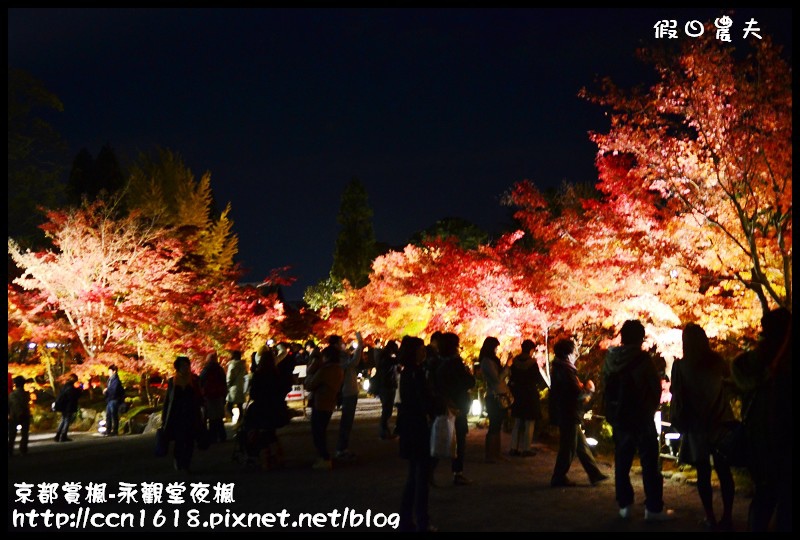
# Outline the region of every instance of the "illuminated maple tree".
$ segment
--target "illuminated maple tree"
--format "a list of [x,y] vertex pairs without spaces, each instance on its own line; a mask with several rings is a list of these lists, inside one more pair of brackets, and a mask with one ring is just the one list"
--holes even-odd
[[708,30],[702,38],[683,41],[678,54],[641,50],[642,58],[653,63],[660,79],[650,89],[625,92],[606,79],[599,95],[583,90],[582,96],[611,110],[611,127],[607,133],[592,133],[591,138],[598,145],[600,157],[614,155],[631,156],[631,175],[642,192],[658,192],[668,218],[663,226],[671,230],[681,269],[700,277],[702,289],[716,289],[719,297],[737,296],[739,306],[747,307],[749,298],[741,292],[750,291],[763,312],[778,305],[791,309],[792,237],[792,70],[770,38],[751,41],[752,49],[745,58],[737,58],[734,47],[714,39]]
[[[398,339],[406,334],[427,337],[436,330],[456,332],[460,336],[464,355],[475,355],[485,337],[492,335],[504,336],[503,347],[510,351],[518,347],[521,340],[539,334],[545,316],[537,307],[538,299],[524,287],[524,283],[505,266],[502,255],[507,246],[502,242],[496,247],[482,246],[477,250],[463,250],[453,241],[438,241],[419,246],[409,245],[401,252],[390,252],[377,258],[373,264],[370,283],[357,290],[346,287],[342,303],[347,307],[348,326],[340,325],[343,329],[353,328],[388,339]],[[513,245],[513,237],[507,242]]]

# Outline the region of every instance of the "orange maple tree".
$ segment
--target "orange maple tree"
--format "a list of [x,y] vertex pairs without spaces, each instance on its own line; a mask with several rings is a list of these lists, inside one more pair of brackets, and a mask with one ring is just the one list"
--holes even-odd
[[740,308],[755,300],[763,312],[778,305],[791,309],[792,234],[792,69],[768,36],[761,40],[752,38],[748,55],[739,59],[733,46],[714,39],[708,29],[702,38],[683,41],[677,54],[642,49],[639,55],[655,67],[659,80],[650,89],[625,92],[606,79],[599,94],[582,91],[582,96],[611,110],[611,127],[607,133],[592,133],[591,138],[598,146],[599,159],[615,155],[630,156],[631,177],[642,192],[657,192],[666,211],[664,225],[670,233],[682,269],[701,278],[703,290],[713,290],[718,297],[736,297]]

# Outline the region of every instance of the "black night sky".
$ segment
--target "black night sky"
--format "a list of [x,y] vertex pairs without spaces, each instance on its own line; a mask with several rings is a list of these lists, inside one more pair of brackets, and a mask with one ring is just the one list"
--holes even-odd
[[[601,109],[576,97],[579,89],[606,75],[627,86],[647,82],[653,74],[633,57],[636,47],[656,44],[654,26],[660,19],[676,19],[684,40],[683,25],[691,19],[706,21],[722,15],[717,9],[303,9],[8,9],[8,64],[31,73],[62,100],[66,111],[48,119],[69,144],[70,160],[83,147],[94,156],[107,143],[123,163],[160,145],[179,153],[198,178],[208,170],[220,209],[230,201],[246,281],[260,281],[274,268],[290,265],[299,281],[285,292],[290,300],[301,298],[304,288],[328,276],[336,237],[340,194],[351,178],[358,177],[368,190],[377,240],[401,247],[413,233],[445,217],[463,217],[495,235],[508,221],[508,209],[500,205],[500,196],[517,181],[528,178],[543,188],[563,182],[595,182],[594,149],[586,132],[608,128]],[[743,27],[751,17],[791,55],[792,9],[738,9],[732,15],[731,46],[744,46]]]

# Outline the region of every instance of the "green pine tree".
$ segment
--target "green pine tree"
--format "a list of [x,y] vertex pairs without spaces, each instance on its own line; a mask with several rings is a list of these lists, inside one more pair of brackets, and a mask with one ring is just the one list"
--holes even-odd
[[337,221],[341,227],[336,243],[331,273],[331,277],[338,280],[347,280],[351,286],[358,288],[365,286],[368,282],[372,264],[376,251],[376,244],[372,222],[373,212],[369,205],[367,191],[359,179],[353,178],[346,187],[342,195]]

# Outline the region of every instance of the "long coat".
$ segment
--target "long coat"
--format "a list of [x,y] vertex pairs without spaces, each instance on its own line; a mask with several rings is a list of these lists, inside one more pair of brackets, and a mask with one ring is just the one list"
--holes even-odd
[[705,462],[712,452],[714,444],[721,434],[723,422],[734,419],[725,382],[730,374],[730,368],[723,358],[713,352],[704,362],[684,359],[673,363],[671,375],[671,390],[670,419],[683,437],[679,458],[683,463],[694,464]]
[[399,449],[400,457],[407,459],[426,459],[430,457],[431,424],[435,410],[435,404],[432,392],[424,370],[421,365],[412,367],[404,367],[401,373],[399,386],[400,392],[400,402],[398,406],[397,423],[397,429],[399,436]]
[[229,403],[236,404],[242,404],[245,400],[245,378],[247,370],[245,363],[241,359],[233,358],[228,363],[226,379],[228,390],[226,401]]
[[546,383],[539,369],[536,361],[529,357],[519,355],[514,358],[509,371],[509,387],[514,397],[514,401],[511,408],[511,416],[525,420],[539,420],[542,416],[540,398],[540,390],[546,387]]

